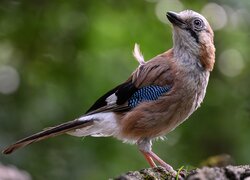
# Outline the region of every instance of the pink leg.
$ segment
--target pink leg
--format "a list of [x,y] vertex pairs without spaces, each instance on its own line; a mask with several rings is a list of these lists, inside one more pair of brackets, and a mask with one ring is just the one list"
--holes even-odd
[[145,158],[152,168],[155,167],[156,167],[156,165],[152,158],[150,156],[147,152],[141,151],[141,152],[144,156]]
[[155,152],[150,151],[149,153],[148,151],[149,156],[156,161],[168,171],[172,173],[173,175],[177,175],[176,171],[168,164],[165,162],[154,153]]
[[139,149],[145,157],[147,161],[150,165],[152,167],[156,167],[154,160],[156,161],[162,166],[169,172],[174,176],[178,175],[177,174],[177,172],[168,164],[161,159],[154,153],[153,153],[151,148],[152,144],[151,140],[147,138],[143,138],[145,139],[139,139],[137,142],[137,146],[138,144]]
[[150,165],[152,167],[156,167],[156,165],[154,161],[153,160],[157,161],[157,162],[162,166],[169,172],[174,176],[178,175],[177,174],[177,173],[170,165],[165,162],[160,158],[153,152],[152,151],[146,152],[141,150],[142,153],[147,161]]

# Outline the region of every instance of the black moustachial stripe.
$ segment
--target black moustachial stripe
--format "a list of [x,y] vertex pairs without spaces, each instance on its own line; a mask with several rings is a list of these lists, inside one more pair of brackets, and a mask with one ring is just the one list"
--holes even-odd
[[190,28],[186,28],[186,29],[195,40],[197,44],[198,42],[199,44],[199,38],[196,32]]

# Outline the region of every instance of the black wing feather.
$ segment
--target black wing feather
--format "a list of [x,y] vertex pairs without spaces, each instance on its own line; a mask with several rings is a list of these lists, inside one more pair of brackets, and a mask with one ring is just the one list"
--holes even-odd
[[[94,112],[99,109],[103,109],[104,111],[108,111],[108,109],[116,111],[122,111],[130,109],[128,106],[122,106],[133,94],[135,92],[138,90],[135,86],[131,81],[129,81],[119,85],[102,96],[90,107],[86,113],[87,114],[92,114],[92,112]],[[104,106],[107,106],[107,102],[106,99],[114,93],[117,97],[117,99],[116,106],[106,107]]]
[[121,105],[125,103],[138,89],[139,88],[136,88],[134,84],[131,82],[126,82],[128,83],[123,83],[117,90],[115,93],[117,97],[117,101],[116,103],[117,105]]

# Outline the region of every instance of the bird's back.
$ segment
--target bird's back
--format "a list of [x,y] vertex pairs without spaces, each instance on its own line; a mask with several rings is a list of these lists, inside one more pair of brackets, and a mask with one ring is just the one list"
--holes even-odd
[[[190,64],[188,65],[176,59],[174,52],[172,49],[162,54],[157,56],[139,68],[134,72],[132,78],[137,87],[142,87],[150,85],[169,86],[171,87],[169,91],[155,101],[144,102],[133,109],[133,111],[127,113],[119,120],[122,128],[121,139],[136,140],[142,138],[153,138],[164,135],[171,131],[191,115],[200,105],[204,98],[209,76],[210,73],[195,64]],[[193,62],[189,60],[188,62]]]

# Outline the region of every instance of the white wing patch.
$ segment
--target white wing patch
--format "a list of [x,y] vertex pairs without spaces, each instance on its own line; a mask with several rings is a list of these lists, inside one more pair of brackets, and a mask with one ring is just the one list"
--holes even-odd
[[107,105],[111,105],[116,104],[117,100],[117,97],[115,93],[113,93],[113,94],[106,98]]

